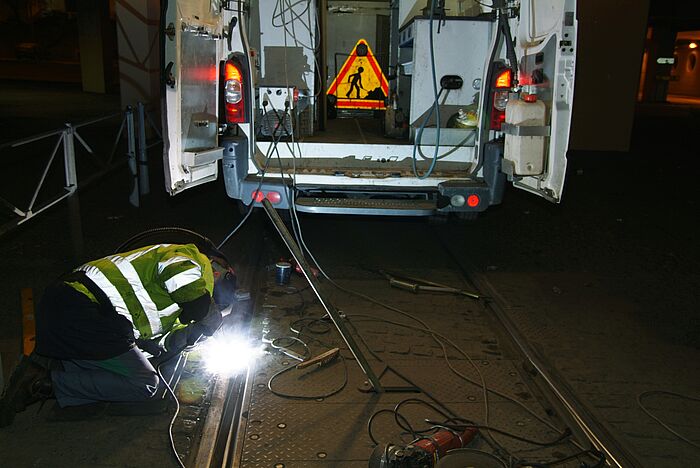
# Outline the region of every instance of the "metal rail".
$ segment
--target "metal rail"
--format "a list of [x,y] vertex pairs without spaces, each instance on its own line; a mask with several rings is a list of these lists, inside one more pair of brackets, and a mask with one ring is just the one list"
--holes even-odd
[[[147,159],[147,149],[158,143],[163,137],[142,103],[137,103],[137,120],[135,125],[134,118],[134,110],[130,105],[122,112],[118,112],[74,124],[66,123],[63,128],[45,132],[6,143],[0,144],[0,156],[6,156],[9,151],[51,138],[57,137],[41,173],[28,203],[22,207],[0,196],[0,205],[6,208],[15,217],[0,226],[0,236],[10,231],[76,193],[78,189],[78,174],[76,162],[76,142],[91,156],[98,166],[98,171],[84,178],[80,186],[86,186],[125,162],[123,160],[114,162],[114,158],[126,126],[127,160],[135,182],[129,199],[133,206],[139,207],[139,196],[149,194]],[[122,116],[111,150],[103,159],[99,157],[77,130]],[[64,178],[62,190],[41,204],[37,204],[39,195],[45,187],[48,174],[58,156],[62,152]],[[158,135],[158,140],[149,144],[146,140],[146,124]]]
[[546,385],[545,389],[549,392],[564,411],[564,415],[574,423],[595,449],[605,454],[607,466],[622,467],[635,467],[641,465],[632,454],[621,446],[606,429],[601,426],[578,399],[541,355],[534,349],[509,316],[500,302],[499,297],[491,283],[477,272],[476,268],[470,264],[466,265],[455,256],[444,241],[440,238],[440,243],[470,283],[479,291],[491,299],[484,302],[484,307],[492,312],[495,319],[503,328],[515,347],[544,381]]

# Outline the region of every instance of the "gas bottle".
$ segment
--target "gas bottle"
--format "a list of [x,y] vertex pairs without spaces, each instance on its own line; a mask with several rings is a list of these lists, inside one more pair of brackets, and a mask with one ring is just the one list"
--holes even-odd
[[[506,132],[504,154],[504,158],[513,164],[514,175],[538,175],[543,173],[545,157],[545,136],[518,136]],[[505,122],[516,127],[526,127],[530,126],[545,127],[546,107],[543,102],[535,99],[530,94],[529,103],[523,99],[509,99],[506,109]]]

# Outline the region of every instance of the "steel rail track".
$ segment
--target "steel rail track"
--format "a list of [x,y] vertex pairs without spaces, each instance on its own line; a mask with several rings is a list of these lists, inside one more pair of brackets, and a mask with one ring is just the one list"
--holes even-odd
[[574,392],[542,354],[538,352],[519,329],[508,314],[502,297],[484,275],[480,274],[474,265],[456,256],[442,237],[436,234],[439,244],[461,272],[469,284],[486,298],[483,302],[484,308],[493,313],[497,323],[502,329],[514,348],[544,382],[544,386],[532,379],[545,394],[550,402],[556,405],[560,416],[566,418],[571,426],[587,439],[595,449],[605,454],[607,466],[620,467],[642,467],[641,462],[627,449],[598,421],[587,407],[575,396]]
[[[217,381],[212,392],[212,398],[204,425],[200,432],[197,446],[188,459],[187,466],[202,467],[220,467],[231,466],[236,456],[237,434],[244,406],[245,392],[251,373],[251,369],[244,375],[235,375]],[[235,313],[244,315],[249,323],[255,310],[265,269],[262,265],[263,260],[263,239],[252,229],[241,231],[245,237],[241,243],[246,245],[240,249],[244,254],[238,259],[236,267],[238,272],[248,272],[242,277],[238,274],[238,289],[248,289],[251,295],[250,300],[242,305]],[[253,215],[248,222],[255,224],[260,231],[261,217]]]

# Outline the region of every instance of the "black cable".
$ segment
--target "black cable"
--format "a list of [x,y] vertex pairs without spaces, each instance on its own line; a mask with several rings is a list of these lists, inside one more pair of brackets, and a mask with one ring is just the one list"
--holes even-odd
[[343,363],[344,373],[343,383],[337,388],[331,391],[317,395],[297,395],[284,393],[274,389],[273,384],[274,380],[280,376],[286,373],[296,369],[296,364],[293,364],[284,368],[272,375],[268,381],[268,390],[275,395],[283,398],[303,400],[314,400],[323,398],[324,399],[339,393],[347,386],[348,380],[348,373],[347,364],[343,356],[339,354],[339,357]]
[[180,233],[198,239],[207,246],[216,250],[219,250],[210,239],[203,235],[189,229],[176,226],[169,226],[165,227],[153,228],[141,232],[134,235],[122,243],[115,251],[117,253],[123,252],[131,247],[133,248],[135,243],[137,243],[145,238],[154,234],[169,233]]
[[514,80],[514,85],[517,85],[518,79],[518,62],[512,37],[510,27],[505,9],[505,8],[499,6],[499,14],[498,19],[499,23],[499,27],[505,39],[506,50],[506,54],[513,70]]
[[[247,212],[243,218],[216,247],[220,250],[240,228],[245,223],[252,213],[255,206],[255,201],[252,200]],[[273,149],[275,149],[281,138],[281,135],[276,141],[273,137],[273,143],[268,150],[265,156],[265,163],[261,172],[261,177],[257,187],[255,193],[259,192],[262,186],[268,167]],[[273,135],[276,130],[278,128],[274,128]]]
[[[375,438],[372,430],[372,426],[374,421],[378,415],[385,413],[391,413],[396,415],[396,412],[392,409],[381,409],[372,414],[368,420],[367,427],[369,439],[373,442],[375,446],[379,445],[379,441]],[[414,438],[416,438],[415,434],[412,434]],[[401,414],[400,417],[405,419]],[[405,422],[408,423],[408,421]]]
[[[315,317],[303,317],[292,322],[289,327],[291,331],[297,334],[301,334],[303,329],[306,328],[310,333],[317,334],[324,334],[329,332],[332,328],[328,321],[323,317],[319,318]],[[323,325],[322,327],[314,329],[313,327],[317,324]],[[298,327],[299,324],[302,324],[302,326]]]
[[545,442],[532,440],[501,429],[490,426],[469,423],[461,424],[454,424],[436,422],[431,420],[427,420],[425,421],[436,426],[440,426],[455,430],[464,430],[468,428],[482,429],[492,431],[503,435],[512,439],[517,440],[532,445],[543,447],[549,447],[560,444],[568,439],[572,434],[571,430],[567,428],[554,440]]
[[[304,356],[301,357],[305,360],[309,358],[311,353],[309,348],[307,344],[299,338],[291,336],[282,336],[274,339],[270,342],[270,346],[275,349],[283,351],[283,352],[287,350],[295,343],[301,344],[304,348]],[[284,340],[288,340],[291,342],[287,344],[279,343]]]

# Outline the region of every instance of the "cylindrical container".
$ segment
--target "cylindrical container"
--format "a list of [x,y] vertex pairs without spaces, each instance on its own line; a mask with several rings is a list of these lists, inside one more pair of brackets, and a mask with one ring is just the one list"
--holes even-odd
[[279,262],[275,264],[276,278],[276,283],[279,285],[285,285],[289,283],[290,278],[292,269],[292,265],[287,262]]

